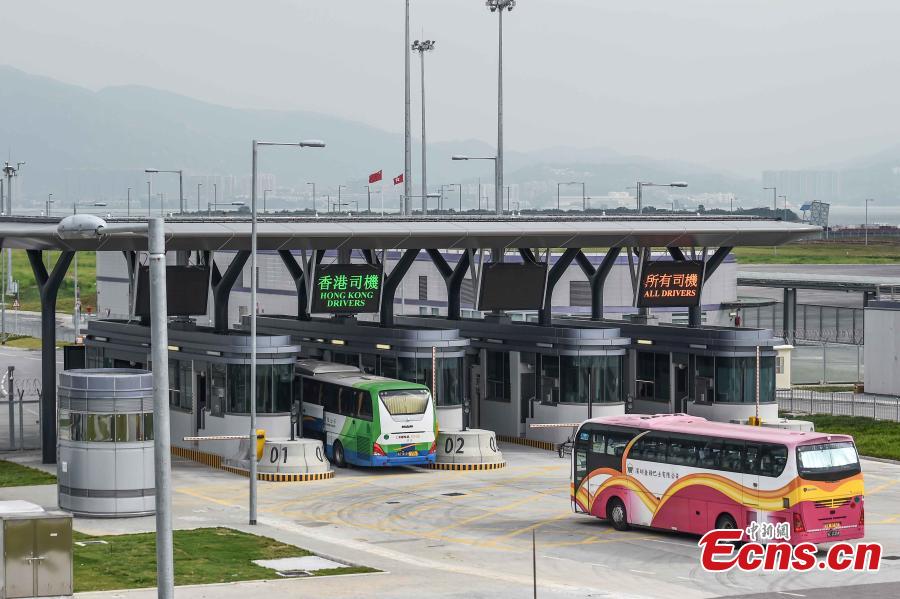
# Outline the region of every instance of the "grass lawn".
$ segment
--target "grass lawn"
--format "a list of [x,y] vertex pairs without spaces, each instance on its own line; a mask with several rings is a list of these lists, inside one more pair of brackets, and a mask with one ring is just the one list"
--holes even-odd
[[[13,250],[13,279],[19,281],[19,292],[20,310],[27,311],[40,311],[40,302],[33,272],[28,258],[24,250]],[[88,306],[96,310],[96,252],[78,252],[78,278],[82,304],[82,312],[87,313]],[[59,290],[57,305],[57,312],[72,312],[74,307],[74,260],[67,272],[66,278]],[[50,272],[58,257],[60,252],[45,252],[45,265],[49,253]],[[12,309],[12,298],[7,302],[7,310]],[[2,269],[5,273],[5,255]]]
[[0,460],[0,487],[11,487],[37,485],[47,485],[56,483],[56,477],[46,472],[4,460]]
[[[264,537],[257,536],[226,528],[209,528],[193,530],[176,530],[173,537],[176,585],[205,584],[278,578],[274,571],[253,564],[251,560],[309,556],[311,552]],[[109,544],[90,544],[84,547],[75,546],[74,562],[75,592],[155,587],[156,583],[156,562],[155,533],[149,533],[96,537],[76,533],[75,541],[102,540]],[[377,572],[372,568],[349,566],[335,569],[318,571],[316,576]]]
[[737,247],[732,251],[740,264],[892,264],[900,261],[900,243],[871,243],[867,246],[861,243],[850,243],[808,242],[806,243],[794,243],[780,246],[775,249],[771,247]]
[[[10,335],[4,346],[13,348],[35,350],[42,350],[41,339],[23,335]],[[56,341],[56,348],[61,348],[71,344],[72,343]]]
[[822,432],[853,435],[860,455],[867,456],[900,460],[900,423],[889,421],[876,421],[870,418],[842,416],[820,415],[802,415],[799,419],[813,421],[816,432]]

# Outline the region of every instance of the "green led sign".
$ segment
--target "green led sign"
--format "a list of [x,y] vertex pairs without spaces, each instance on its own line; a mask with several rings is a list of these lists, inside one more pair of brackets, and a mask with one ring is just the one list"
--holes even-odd
[[312,293],[311,313],[335,313],[340,314],[373,313],[379,312],[383,277],[381,268],[376,266],[355,264],[343,265],[319,266],[316,271]]

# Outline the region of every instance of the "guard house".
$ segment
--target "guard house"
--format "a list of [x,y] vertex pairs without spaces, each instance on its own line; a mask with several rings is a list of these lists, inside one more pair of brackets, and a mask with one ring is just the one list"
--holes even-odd
[[580,422],[590,417],[624,414],[627,388],[625,364],[629,342],[615,325],[602,328],[567,326],[563,324],[548,326],[512,320],[504,316],[490,316],[482,320],[466,319],[452,321],[430,317],[402,318],[400,323],[410,327],[452,327],[471,343],[465,364],[466,386],[471,408],[472,426],[494,431],[500,436],[559,442],[567,438],[571,431],[567,429],[531,429],[531,424]]
[[[374,322],[358,321],[355,317],[344,318],[299,320],[291,316],[266,316],[258,316],[257,323],[258,331],[266,334],[290,336],[293,342],[300,345],[302,357],[335,362],[355,366],[367,373],[423,384],[431,388],[436,401],[440,430],[460,430],[464,425],[463,405],[466,394],[464,357],[470,344],[456,329],[432,329],[401,326],[385,328]],[[249,327],[246,317],[242,328]]]
[[[232,435],[249,430],[250,336],[240,330],[222,333],[187,322],[172,322],[169,326],[169,385],[171,441],[174,448],[195,449],[227,458],[233,457],[237,452],[237,444],[226,441],[209,441],[198,447],[197,442],[183,442],[185,436]],[[289,438],[291,434],[291,407],[294,396],[294,368],[300,349],[289,336],[259,334],[257,338],[257,403],[258,427],[265,430],[269,438]],[[88,368],[138,368],[151,370],[150,327],[122,321],[90,321],[85,339]]]
[[775,396],[776,378],[782,361],[777,359],[784,342],[768,329],[759,329],[703,326],[698,328],[674,324],[658,324],[652,325],[619,321],[590,321],[578,319],[560,319],[556,322],[565,322],[582,327],[618,326],[629,339],[627,367],[628,395],[631,399],[630,411],[637,413],[686,413],[720,421],[745,421],[756,414],[757,352],[759,347],[759,390],[760,418],[772,420],[778,418],[778,408]]

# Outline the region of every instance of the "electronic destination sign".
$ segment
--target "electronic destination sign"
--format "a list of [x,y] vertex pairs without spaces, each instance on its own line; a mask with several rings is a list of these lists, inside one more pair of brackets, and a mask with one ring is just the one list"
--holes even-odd
[[547,263],[485,263],[482,269],[478,302],[478,311],[504,310],[540,310],[543,306],[547,275]]
[[642,308],[669,307],[689,307],[699,305],[702,287],[703,271],[703,263],[699,261],[665,261],[651,262],[647,261],[641,269],[636,306]]
[[317,267],[312,292],[311,313],[330,313],[341,314],[374,313],[379,312],[383,278],[381,267],[362,264],[336,264],[334,265]]

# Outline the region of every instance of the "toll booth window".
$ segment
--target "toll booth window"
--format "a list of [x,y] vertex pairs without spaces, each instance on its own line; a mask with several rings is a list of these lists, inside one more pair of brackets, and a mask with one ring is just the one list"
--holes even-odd
[[153,419],[153,412],[143,413],[142,435],[144,441],[153,440],[154,436]]
[[670,374],[669,369],[670,358],[668,353],[637,352],[637,398],[643,400],[669,402],[670,398]]
[[292,387],[293,383],[293,364],[279,364],[273,366],[273,385],[275,409],[276,412],[290,412],[291,404],[293,393]]
[[463,357],[438,357],[438,370],[437,374],[438,382],[437,405],[442,406],[448,406],[461,405],[463,400],[462,370],[463,366]]
[[212,416],[223,416],[225,411],[226,383],[226,366],[223,364],[211,363],[209,369],[210,374],[208,378],[209,382],[210,411]]
[[113,440],[113,419],[112,415],[106,414],[86,414],[86,441],[93,442],[104,442]]
[[[756,357],[740,357],[736,358],[720,357],[716,359],[716,401],[720,403],[756,403]],[[775,361],[774,356],[765,356],[760,359],[760,403],[774,402],[775,378]]]
[[70,412],[67,410],[60,409],[58,415],[58,434],[60,440],[69,440],[71,437],[71,419]]
[[510,386],[510,376],[509,355],[504,352],[487,351],[486,377],[487,389],[487,399],[506,402],[511,401]]

